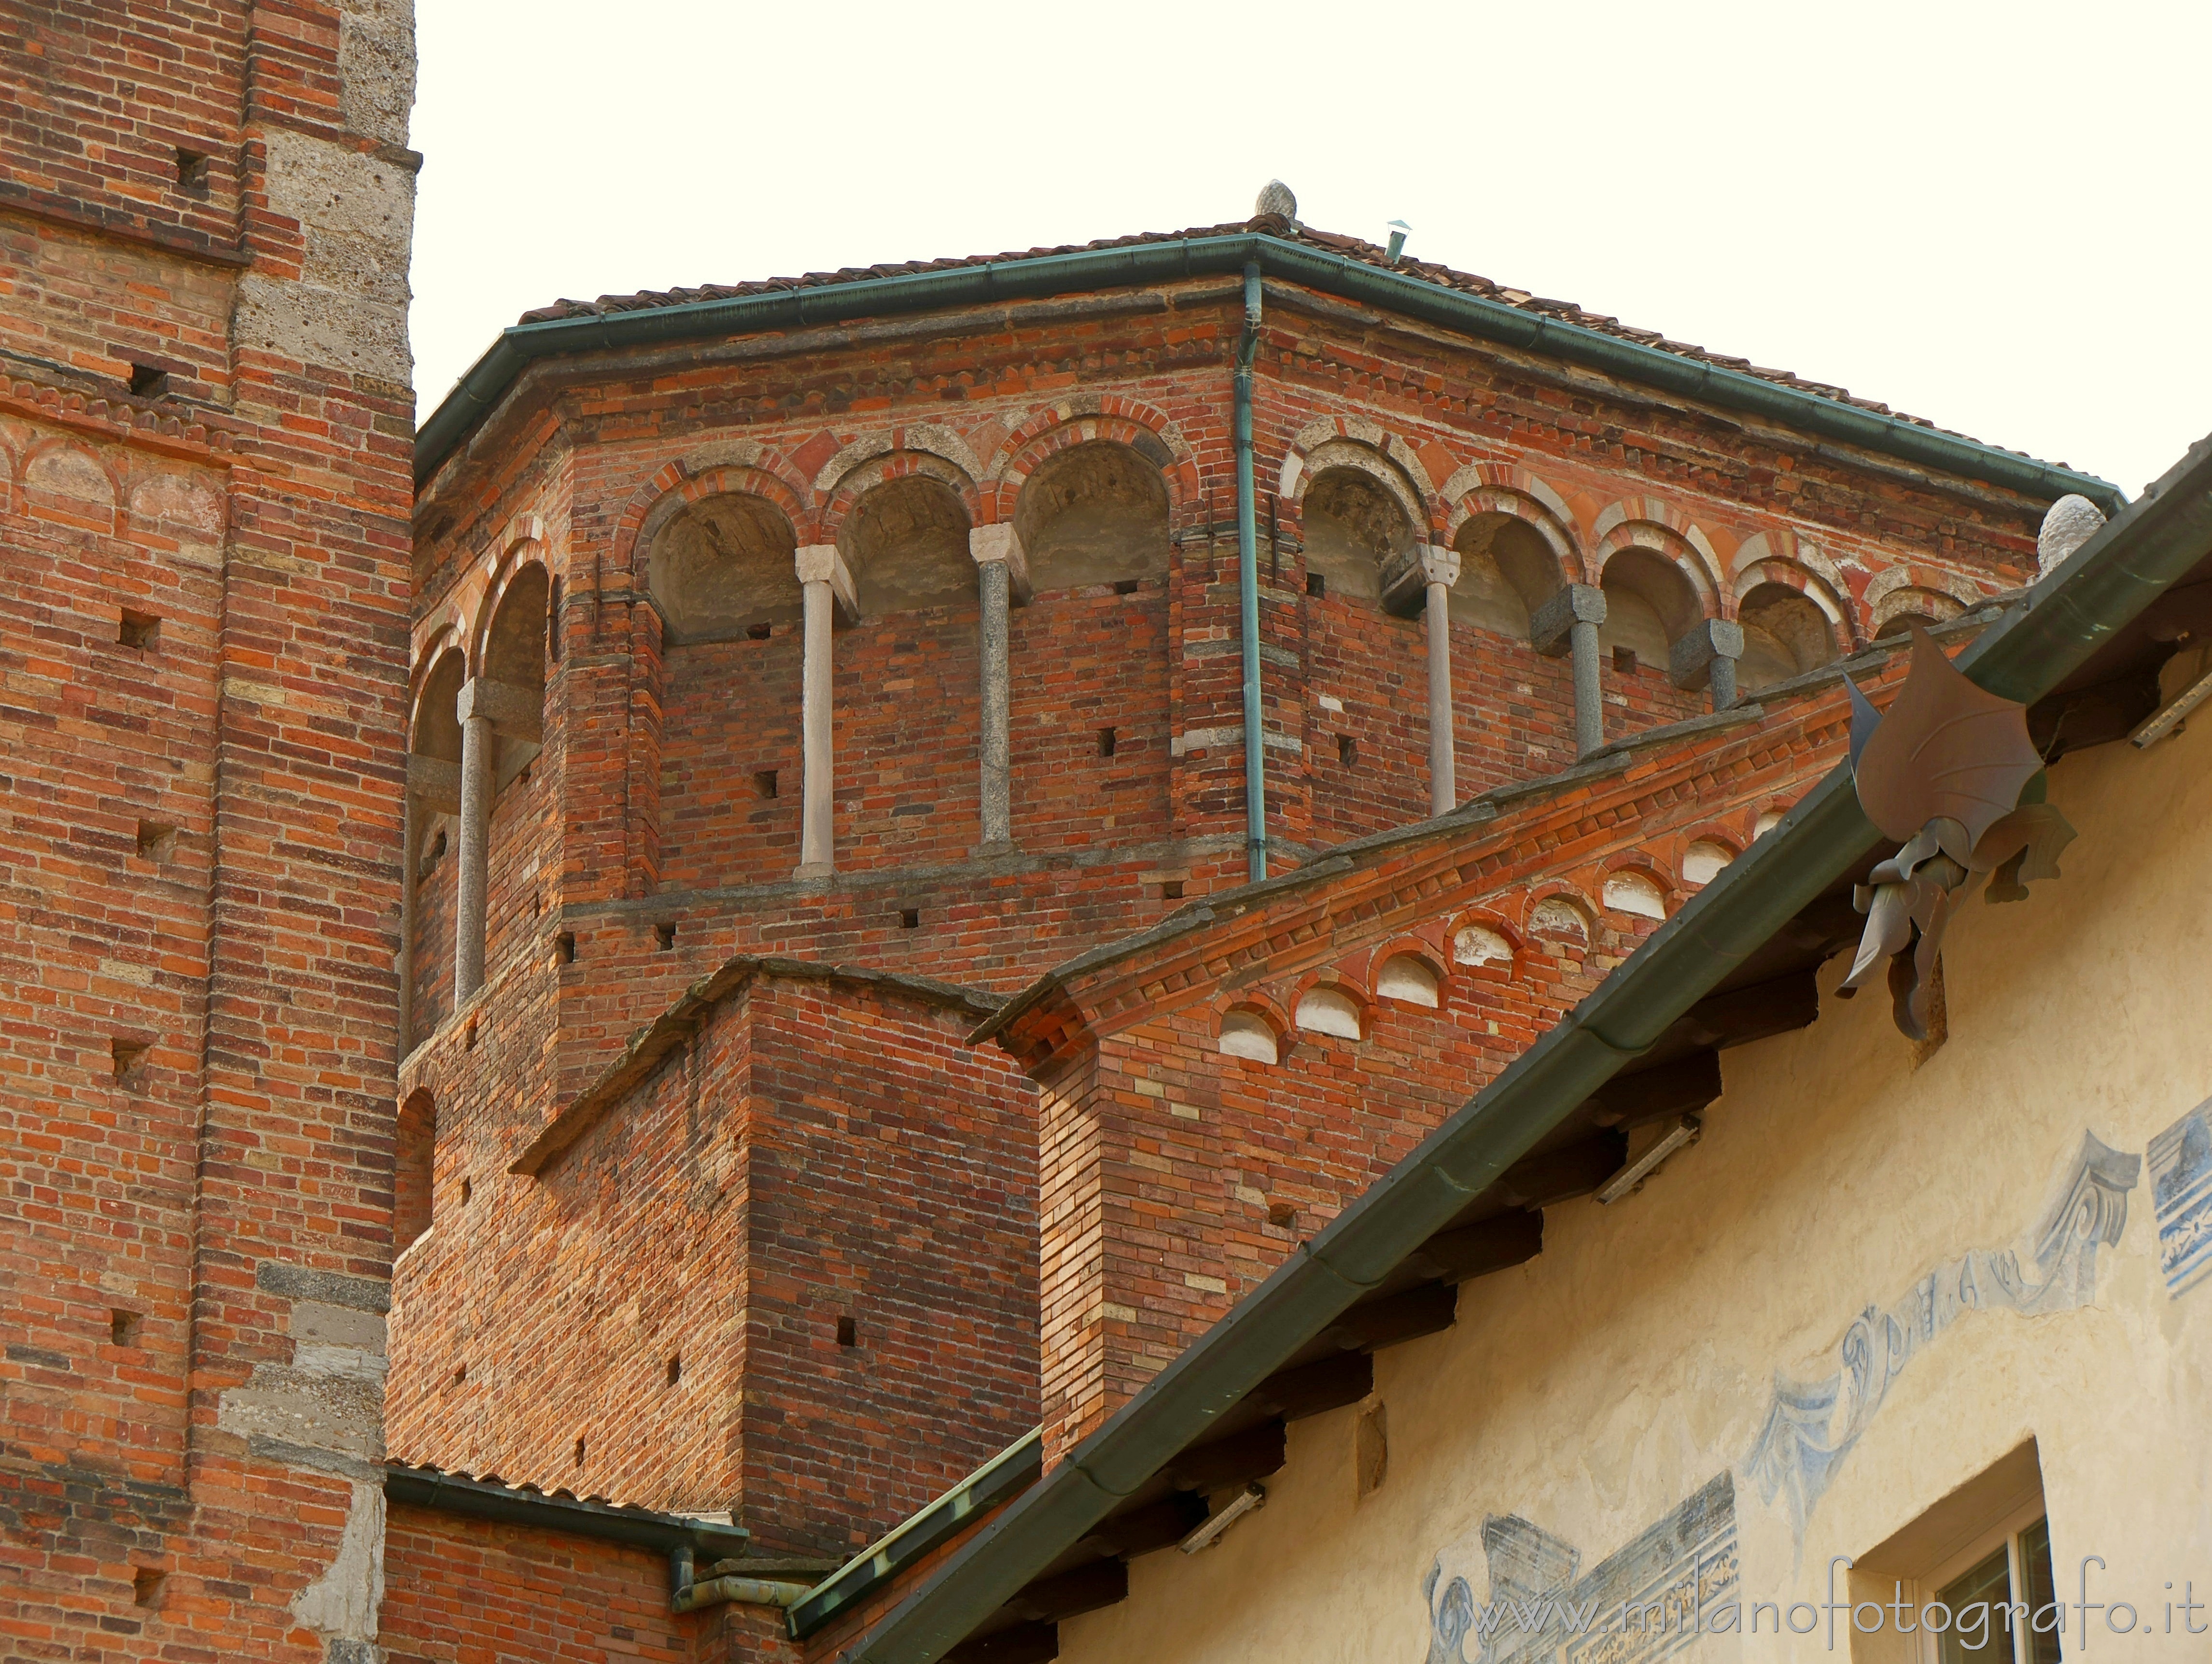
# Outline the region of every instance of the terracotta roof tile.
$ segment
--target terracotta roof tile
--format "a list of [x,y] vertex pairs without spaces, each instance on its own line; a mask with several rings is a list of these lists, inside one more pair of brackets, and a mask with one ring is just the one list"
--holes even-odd
[[522,314],[520,324],[536,324],[827,286],[893,277],[1093,251],[1261,232],[1284,237],[1361,262],[1695,361],[1706,363],[1923,428],[1950,434],[1929,420],[1893,411],[1881,402],[1853,395],[1846,388],[1667,338],[1660,332],[1626,325],[1612,316],[1589,312],[1572,302],[1544,298],[1445,265],[1403,255],[1394,264],[1382,247],[1353,237],[1264,216],[1261,219],[994,254],[881,264],[732,284],[713,284],[601,297],[591,302],[566,299]]

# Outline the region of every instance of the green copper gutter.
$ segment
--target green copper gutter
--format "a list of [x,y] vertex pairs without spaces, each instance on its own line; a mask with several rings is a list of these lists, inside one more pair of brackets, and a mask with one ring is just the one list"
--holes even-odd
[[417,486],[426,484],[535,359],[720,336],[768,333],[890,316],[1239,273],[1255,262],[1263,274],[1504,346],[1537,353],[1708,405],[1755,414],[1808,435],[1852,445],[1947,475],[1977,478],[2045,502],[2075,491],[2115,514],[2124,498],[2110,482],[1758,377],[1277,237],[1249,234],[1182,239],[1040,256],[509,326],[460,380],[417,432],[415,466]]
[[[1845,765],[1838,766],[1771,832],[1668,921],[1588,998],[1121,1407],[1107,1423],[984,1527],[870,1632],[846,1664],[932,1664],[1082,1537],[1437,1230],[1868,851],[1879,836],[1860,808]],[[2169,585],[2212,553],[2212,440],[2206,441],[1982,635],[1958,660],[1977,684],[2018,700],[2048,693]]]

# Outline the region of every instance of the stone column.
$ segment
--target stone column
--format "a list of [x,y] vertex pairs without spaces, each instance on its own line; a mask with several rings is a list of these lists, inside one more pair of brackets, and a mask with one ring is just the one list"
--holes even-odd
[[489,716],[471,711],[471,695],[477,685],[472,681],[463,688],[459,706],[462,737],[453,1005],[456,1010],[481,988],[483,980],[487,930],[489,823],[494,789],[492,775],[495,735]]
[[477,677],[464,684],[457,700],[457,714],[463,734],[457,808],[459,825],[454,1005],[457,1010],[484,982],[488,905],[489,826],[496,783],[494,777],[495,741],[501,737],[535,745],[542,742],[542,691],[522,688]]
[[1604,744],[1598,631],[1607,614],[1603,590],[1590,585],[1570,584],[1540,606],[1531,618],[1531,639],[1537,650],[1547,656],[1571,655],[1577,758],[1587,758]]
[[1428,712],[1430,734],[1431,814],[1445,814],[1456,805],[1455,719],[1452,691],[1449,606],[1449,594],[1461,572],[1461,557],[1456,550],[1431,544],[1419,552],[1425,583],[1428,667]]
[[1018,594],[1025,599],[1028,589],[1024,552],[1013,527],[1009,523],[973,527],[969,533],[970,552],[977,564],[980,606],[980,853],[997,853],[1012,846],[1011,809],[1009,610]]
[[833,638],[836,608],[842,605],[849,616],[857,616],[856,594],[850,573],[834,544],[800,546],[795,552],[795,571],[802,588],[804,612],[803,731],[803,788],[800,862],[793,875],[801,879],[826,878],[834,872],[834,750],[832,728]]
[[459,815],[461,805],[461,767],[457,764],[410,753],[408,758],[404,843],[402,942],[398,957],[400,1054],[404,1060],[414,1046],[413,1002],[416,966],[414,943],[419,904],[418,871],[425,832],[433,816],[441,814]]
[[1711,686],[1712,709],[1717,712],[1729,709],[1737,700],[1736,668],[1745,644],[1741,627],[1735,620],[1704,619],[1671,645],[1669,675],[1674,686],[1689,692]]

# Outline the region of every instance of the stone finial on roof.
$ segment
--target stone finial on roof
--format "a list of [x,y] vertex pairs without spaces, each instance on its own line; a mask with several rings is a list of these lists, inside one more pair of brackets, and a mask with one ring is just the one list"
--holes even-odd
[[2106,523],[2106,517],[2089,499],[2074,493],[2059,497],[2046,512],[2039,535],[2038,555],[2039,574],[2047,575],[2086,542]]
[[1289,187],[1278,178],[1267,182],[1255,198],[1254,216],[1279,216],[1284,218],[1294,220],[1297,213],[1297,198]]

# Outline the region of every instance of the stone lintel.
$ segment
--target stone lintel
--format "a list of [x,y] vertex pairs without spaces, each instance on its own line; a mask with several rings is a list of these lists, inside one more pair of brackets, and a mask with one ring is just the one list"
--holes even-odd
[[799,583],[828,582],[840,609],[848,622],[857,621],[860,616],[856,586],[850,569],[835,544],[800,546],[794,553],[794,570]]
[[476,676],[464,685],[457,698],[457,719],[464,724],[475,716],[489,718],[495,732],[503,737],[542,745],[542,695],[515,686]]
[[1715,658],[1741,659],[1745,640],[1741,625],[1732,620],[1710,619],[1700,621],[1671,644],[1669,677],[1674,686],[1686,691],[1702,690],[1710,684]]
[[1569,650],[1572,626],[1578,622],[1601,625],[1607,619],[1607,600],[1601,589],[1591,585],[1569,584],[1536,607],[1531,616],[1530,639],[1538,652],[1547,656],[1559,657]]

